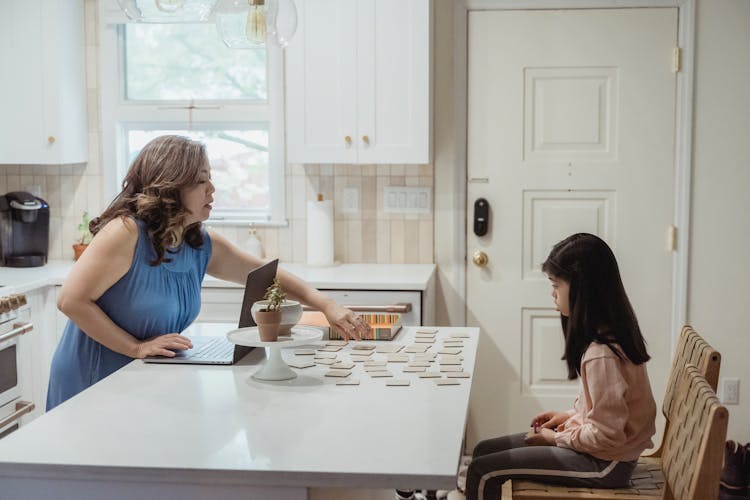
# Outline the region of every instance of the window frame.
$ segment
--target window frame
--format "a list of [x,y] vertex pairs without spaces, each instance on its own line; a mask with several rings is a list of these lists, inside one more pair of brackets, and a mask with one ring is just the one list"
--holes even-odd
[[[161,129],[185,130],[187,124],[185,119],[190,101],[183,100],[165,101],[125,101],[124,60],[124,20],[121,16],[100,16],[99,37],[99,84],[101,104],[101,120],[103,196],[105,207],[119,193],[121,180],[128,169],[127,132],[134,129],[146,130]],[[287,226],[285,207],[285,167],[283,79],[283,50],[268,43],[267,50],[268,78],[267,101],[247,100],[193,100],[192,121],[193,129],[199,130],[203,127],[213,129],[242,129],[257,123],[267,127],[269,138],[269,210],[267,215],[261,217],[250,211],[235,215],[215,211],[205,223],[211,225],[245,226],[251,222],[258,226]]]

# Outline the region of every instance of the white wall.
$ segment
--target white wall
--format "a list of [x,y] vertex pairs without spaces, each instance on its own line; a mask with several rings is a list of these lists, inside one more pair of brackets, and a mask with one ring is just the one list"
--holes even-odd
[[739,406],[728,406],[730,414],[728,439],[750,442],[750,319],[744,317],[750,307],[750,283],[748,279],[748,261],[750,255],[750,112],[750,4],[747,0],[699,0],[697,4],[696,35],[693,186],[688,311],[689,322],[723,355],[720,376],[741,378]]

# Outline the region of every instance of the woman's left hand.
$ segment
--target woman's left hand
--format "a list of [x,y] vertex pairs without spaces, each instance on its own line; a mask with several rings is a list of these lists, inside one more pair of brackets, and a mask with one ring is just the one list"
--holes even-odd
[[556,446],[555,436],[555,432],[548,428],[541,428],[538,432],[528,435],[525,439],[526,445],[531,446]]
[[331,304],[323,311],[331,327],[336,329],[343,334],[344,338],[348,340],[352,339],[356,340],[360,340],[365,334],[369,333],[371,329],[369,325],[363,318],[347,308],[342,306],[332,301]]

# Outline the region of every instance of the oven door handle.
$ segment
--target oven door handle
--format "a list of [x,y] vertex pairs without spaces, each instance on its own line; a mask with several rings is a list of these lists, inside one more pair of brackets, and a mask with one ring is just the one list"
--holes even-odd
[[[406,313],[411,312],[412,308],[411,303],[397,303],[399,304],[383,305],[359,305],[339,304],[353,311],[360,312],[383,313]],[[304,305],[302,310],[309,311],[317,311],[317,309],[309,306]]]
[[11,339],[29,332],[33,330],[33,324],[29,322],[25,323],[18,323],[13,325],[13,329],[6,333],[0,336],[0,343]]
[[24,415],[31,412],[35,409],[35,405],[33,402],[21,401],[17,401],[15,404],[15,411],[7,417],[0,421],[0,429],[5,427],[17,420]]

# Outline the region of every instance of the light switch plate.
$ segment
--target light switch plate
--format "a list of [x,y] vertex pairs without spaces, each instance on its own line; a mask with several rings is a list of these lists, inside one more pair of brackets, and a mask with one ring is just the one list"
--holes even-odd
[[399,213],[428,214],[432,212],[431,195],[431,187],[426,187],[385,186],[383,190],[383,204],[384,212],[389,213]]

